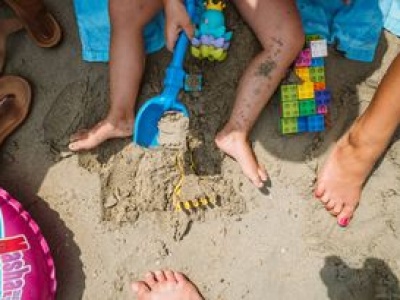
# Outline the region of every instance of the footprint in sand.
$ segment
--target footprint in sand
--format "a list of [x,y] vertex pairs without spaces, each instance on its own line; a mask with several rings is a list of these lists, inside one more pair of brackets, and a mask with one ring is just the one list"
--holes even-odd
[[44,141],[52,146],[56,151],[66,150],[69,143],[69,136],[81,128],[87,128],[93,125],[101,119],[107,109],[107,79],[103,76],[99,76],[91,83],[93,79],[89,78],[85,81],[76,81],[68,84],[64,88],[57,96],[51,107],[45,117],[43,122],[44,134]]
[[63,90],[59,93],[46,115],[43,122],[44,136],[44,141],[57,150],[61,150],[69,144],[69,137],[79,126],[83,117],[85,104],[85,96],[87,92],[88,83],[83,81],[76,81],[78,82],[73,82],[65,86]]

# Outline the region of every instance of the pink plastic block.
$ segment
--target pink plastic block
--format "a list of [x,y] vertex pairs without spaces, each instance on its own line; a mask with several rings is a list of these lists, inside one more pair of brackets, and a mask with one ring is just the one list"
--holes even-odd
[[312,59],[311,54],[311,50],[309,49],[305,49],[301,51],[296,60],[295,65],[298,67],[306,67],[311,66],[311,61]]
[[319,105],[317,108],[317,112],[318,114],[322,114],[324,115],[328,113],[328,106],[326,105]]

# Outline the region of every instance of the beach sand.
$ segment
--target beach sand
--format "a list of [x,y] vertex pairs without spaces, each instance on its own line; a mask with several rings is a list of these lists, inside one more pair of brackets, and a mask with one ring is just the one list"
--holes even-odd
[[[32,83],[34,90],[33,106],[26,122],[2,145],[0,153],[0,185],[14,195],[35,218],[49,243],[56,263],[58,283],[58,299],[132,299],[129,282],[142,277],[146,271],[167,268],[183,271],[195,282],[206,298],[211,300],[348,299],[364,300],[381,299],[400,299],[399,279],[400,275],[400,131],[396,134],[385,156],[379,163],[366,184],[359,209],[349,228],[342,230],[312,195],[316,174],[330,148],[370,101],[380,80],[391,61],[400,50],[400,39],[388,33],[383,34],[375,61],[368,64],[348,60],[331,50],[326,65],[328,87],[333,91],[332,127],[323,133],[281,136],[278,129],[278,99],[275,95],[263,112],[251,137],[256,154],[266,166],[271,177],[269,185],[262,190],[255,189],[242,174],[237,164],[217,150],[213,141],[215,134],[228,118],[234,99],[236,86],[244,68],[259,48],[255,38],[234,10],[228,9],[228,25],[234,32],[234,39],[227,61],[223,63],[201,62],[189,57],[186,66],[189,73],[203,73],[205,83],[203,92],[183,95],[183,101],[190,110],[189,125],[174,115],[164,121],[165,144],[172,146],[149,151],[134,146],[129,139],[113,140],[90,152],[73,154],[67,151],[68,137],[78,129],[93,125],[106,113],[108,104],[108,68],[106,64],[82,62],[78,35],[71,1],[47,1],[65,30],[63,43],[55,49],[39,49],[22,32],[9,38],[6,74],[21,75]],[[164,71],[171,55],[165,50],[150,56],[139,103],[159,93]],[[194,209],[175,211],[177,200],[190,201]],[[177,140],[170,135],[168,121],[181,131]]]

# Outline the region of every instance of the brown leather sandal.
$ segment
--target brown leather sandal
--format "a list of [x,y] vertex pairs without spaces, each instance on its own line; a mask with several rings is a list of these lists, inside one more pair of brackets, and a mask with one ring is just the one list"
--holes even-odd
[[17,19],[15,18],[11,18],[13,19],[4,19],[0,20],[0,74],[3,70],[6,56],[6,42],[7,38],[10,34],[19,30],[23,28],[23,26],[21,22]]
[[38,46],[45,48],[53,47],[60,42],[62,35],[61,27],[54,17],[46,8],[42,1],[43,0],[3,0],[15,13],[22,23],[31,38],[35,41]]
[[29,83],[23,78],[16,76],[4,76],[0,78],[0,145],[25,119],[28,113],[31,100],[31,89]]

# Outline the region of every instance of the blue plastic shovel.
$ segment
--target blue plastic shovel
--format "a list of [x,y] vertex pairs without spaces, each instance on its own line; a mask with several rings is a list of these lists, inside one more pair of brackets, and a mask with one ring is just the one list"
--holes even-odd
[[[159,145],[158,138],[159,134],[158,123],[165,113],[170,111],[182,113],[186,117],[190,116],[184,104],[179,101],[179,94],[183,87],[186,74],[183,69],[183,65],[187,49],[189,45],[189,40],[185,33],[183,32],[180,34],[173,53],[173,58],[166,71],[166,75],[164,81],[164,89],[162,94],[150,99],[140,108],[136,117],[133,141],[137,144],[143,147],[156,147]],[[195,4],[195,0],[185,0],[186,8],[191,19],[193,20],[196,11]]]

